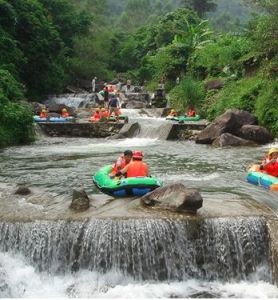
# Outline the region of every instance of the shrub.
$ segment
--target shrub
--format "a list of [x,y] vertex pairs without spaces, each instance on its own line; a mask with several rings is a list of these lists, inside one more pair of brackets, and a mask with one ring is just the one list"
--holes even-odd
[[259,121],[263,126],[267,127],[274,136],[278,136],[278,105],[277,107],[278,101],[278,82],[277,80],[275,81],[270,81],[266,82],[262,91],[258,97],[257,100],[255,108],[256,112],[256,116],[257,116]]
[[264,82],[260,75],[255,77],[247,78],[237,81],[231,81],[225,85],[222,90],[211,97],[207,97],[204,106],[207,106],[207,102],[210,102],[210,105],[207,111],[207,117],[210,121],[215,118],[219,115],[223,113],[230,108],[236,108],[248,111],[251,113],[255,113],[256,100],[263,86]]
[[33,133],[32,129],[33,119],[32,113],[29,108],[25,105],[21,103],[16,103],[16,101],[24,99],[24,93],[23,86],[13,78],[13,77],[8,71],[0,69],[0,147],[15,144],[22,144],[33,140]]
[[177,110],[185,112],[184,111],[190,106],[197,108],[199,107],[205,96],[205,92],[203,84],[199,81],[194,80],[191,76],[187,76],[181,80],[180,84],[173,88],[169,94],[171,106],[176,108]]

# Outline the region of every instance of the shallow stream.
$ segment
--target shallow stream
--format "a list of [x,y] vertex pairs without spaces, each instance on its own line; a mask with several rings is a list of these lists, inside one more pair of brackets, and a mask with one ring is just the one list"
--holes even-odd
[[[278,211],[278,194],[246,183],[246,172],[247,166],[260,161],[270,146],[278,145],[277,141],[269,145],[254,147],[227,148],[223,149],[204,145],[198,145],[191,141],[165,141],[154,138],[152,133],[152,138],[146,137],[120,140],[73,138],[52,138],[41,136],[33,145],[12,147],[0,151],[0,182],[24,184],[30,187],[36,187],[53,194],[56,199],[67,196],[71,197],[73,188],[85,188],[88,194],[97,194],[101,193],[93,185],[91,177],[102,165],[111,164],[126,149],[143,150],[145,162],[149,164],[152,175],[162,179],[167,184],[179,182],[190,188],[197,188],[203,196],[205,201],[220,197],[224,201],[235,196],[245,199],[250,199],[268,205],[277,215]],[[54,275],[39,272],[26,262],[23,256],[0,252],[0,287],[6,282],[10,289],[0,289],[0,296],[13,297],[34,297],[38,298],[55,297],[139,298],[180,297],[261,298],[278,297],[278,289],[269,283],[261,281],[258,272],[250,281],[230,282],[225,283],[216,281],[209,282],[192,279],[180,282],[163,282],[139,281],[125,276],[115,270],[105,274],[85,270],[74,273],[68,273],[64,275]],[[142,122],[149,122],[150,126],[156,126],[156,120],[152,123],[149,118],[140,117]]]

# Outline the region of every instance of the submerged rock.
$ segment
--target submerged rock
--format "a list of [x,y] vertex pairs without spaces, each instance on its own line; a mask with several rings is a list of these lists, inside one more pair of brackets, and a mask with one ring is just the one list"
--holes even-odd
[[22,195],[27,195],[31,194],[31,190],[27,187],[25,186],[20,186],[15,192],[15,194]]
[[85,190],[73,190],[72,202],[70,206],[71,209],[78,211],[83,211],[88,209],[90,205],[90,200]]
[[178,212],[187,212],[196,213],[197,209],[201,208],[203,203],[202,197],[198,191],[193,189],[188,189],[182,184],[174,184],[158,188],[142,197],[140,202],[145,206],[153,207],[157,207]]

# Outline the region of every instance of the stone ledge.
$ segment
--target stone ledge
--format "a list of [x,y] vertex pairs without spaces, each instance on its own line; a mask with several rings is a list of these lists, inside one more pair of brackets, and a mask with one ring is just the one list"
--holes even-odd
[[124,125],[123,123],[114,123],[110,122],[108,123],[102,122],[104,123],[38,123],[43,132],[49,136],[56,137],[54,136],[77,137],[99,138],[103,138],[117,134]]

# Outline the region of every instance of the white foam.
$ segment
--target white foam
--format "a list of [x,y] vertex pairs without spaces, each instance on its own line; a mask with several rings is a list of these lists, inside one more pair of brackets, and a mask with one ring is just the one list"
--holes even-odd
[[179,282],[143,282],[137,281],[116,271],[111,271],[105,274],[101,274],[96,272],[84,271],[57,276],[52,275],[35,271],[34,267],[27,264],[25,260],[21,255],[13,256],[10,254],[0,252],[0,263],[6,274],[5,280],[11,292],[11,297],[20,298],[56,298],[58,297],[99,298],[186,298],[198,294],[207,293],[215,295],[220,298],[278,298],[278,288],[270,283],[255,280],[251,282],[243,281],[235,283],[222,283],[216,281],[212,282],[197,280],[190,280]]
[[176,174],[168,174],[168,173],[163,176],[161,176],[161,179],[164,180],[177,182],[190,181],[210,181],[220,177],[220,173],[204,174],[200,175],[200,173],[194,173],[189,171],[187,172],[183,172],[179,174],[175,173]]

